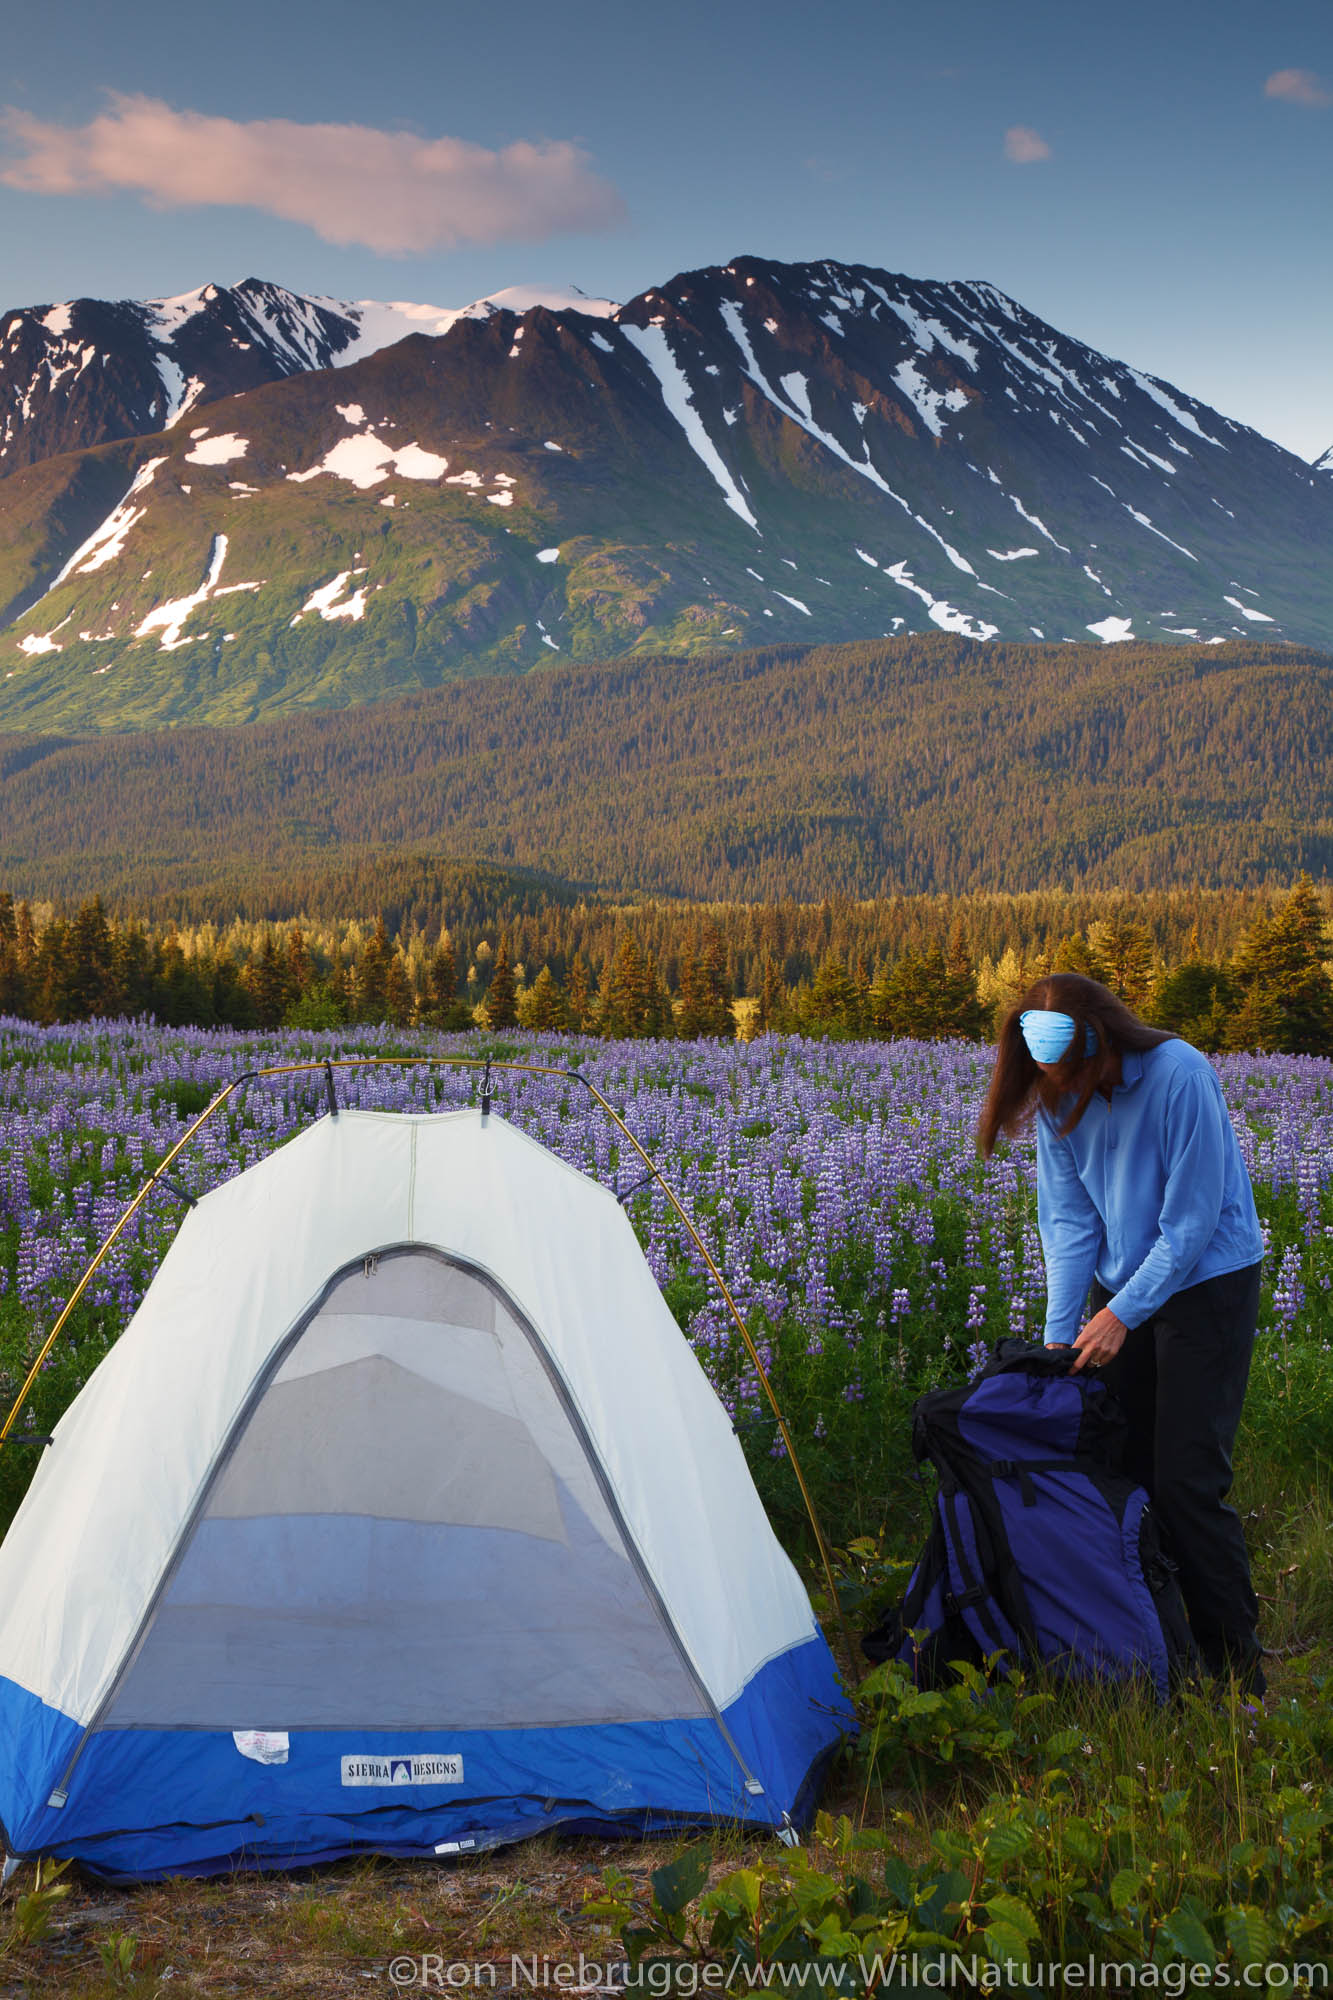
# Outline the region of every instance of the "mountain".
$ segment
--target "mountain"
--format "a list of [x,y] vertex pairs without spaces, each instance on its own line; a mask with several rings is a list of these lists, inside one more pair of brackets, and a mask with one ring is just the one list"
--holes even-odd
[[253,387],[307,371],[344,367],[414,332],[442,335],[460,318],[534,305],[573,306],[586,313],[613,310],[608,302],[518,287],[460,309],[304,296],[253,277],[233,287],[209,285],[177,297],[145,302],[83,299],[0,314],[0,478],[59,454],[169,429],[192,410]]
[[538,676],[472,678],[364,708],[289,716],[236,729],[179,727],[71,740],[15,733],[0,739],[0,887],[39,897],[103,894],[123,908],[165,915],[372,915],[381,906],[435,924],[457,896],[457,861],[539,870],[551,893],[559,882],[608,895],[750,901],[1047,888],[1246,887],[1333,871],[1333,659],[1294,645],[990,645],[939,632],[893,640],[555,665]]
[[1059,333],[989,284],[915,280],[857,266],[747,260],[683,275],[617,309],[493,303],[334,368],[307,368],[191,408],[166,431],[42,460],[0,481],[0,726],[115,729],[181,721],[233,722],[308,707],[348,705],[458,676],[643,652],[691,653],[773,641],[854,640],[935,628],[979,639],[1333,642],[1333,484],[1291,453],[1173,388]]

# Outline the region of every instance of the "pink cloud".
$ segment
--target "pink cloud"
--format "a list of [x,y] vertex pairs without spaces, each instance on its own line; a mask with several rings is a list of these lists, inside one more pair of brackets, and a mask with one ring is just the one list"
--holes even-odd
[[251,207],[310,227],[331,244],[360,244],[383,253],[412,253],[509,239],[540,240],[560,232],[606,228],[622,219],[625,209],[616,188],[592,171],[584,151],[570,142],[516,142],[496,151],[448,136],[432,139],[356,125],[302,124],[280,118],[245,122],[183,110],[145,96],[112,94],[106,111],[82,126],[63,126],[11,108],[0,115],[10,140],[21,150],[0,169],[0,181],[12,188],[53,196],[133,191],[154,208],[212,205]]
[[1320,76],[1310,70],[1295,68],[1276,71],[1267,78],[1264,88],[1264,96],[1322,109],[1333,104],[1333,93]]
[[1051,156],[1051,147],[1034,128],[1019,125],[1008,128],[1005,133],[1004,146],[1005,155],[1012,163],[1027,164],[1043,161]]

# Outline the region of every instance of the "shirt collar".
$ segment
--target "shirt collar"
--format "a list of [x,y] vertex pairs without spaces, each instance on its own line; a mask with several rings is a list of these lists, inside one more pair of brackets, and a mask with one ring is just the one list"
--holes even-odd
[[1143,1071],[1143,1055],[1141,1051],[1126,1049],[1121,1053],[1121,1080],[1117,1088],[1129,1089],[1135,1086],[1141,1079]]

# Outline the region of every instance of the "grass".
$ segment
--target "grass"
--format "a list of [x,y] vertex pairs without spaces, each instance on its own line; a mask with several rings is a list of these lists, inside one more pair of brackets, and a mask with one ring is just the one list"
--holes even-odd
[[[646,1894],[649,1874],[679,1851],[679,1841],[612,1843],[542,1836],[520,1848],[451,1863],[347,1862],[293,1877],[241,1875],[207,1883],[178,1881],[126,1891],[76,1884],[44,1941],[0,1955],[0,1994],[68,2000],[107,2000],[107,1996],[207,1995],[209,2000],[329,2000],[329,1996],[392,1990],[387,1968],[396,1955],[438,1953],[446,1960],[494,1965],[498,1991],[510,1984],[510,1958],[603,1961],[623,1954],[607,1923],[582,1914],[612,1861],[627,1868]],[[104,1966],[98,1947],[115,1935],[132,1937],[136,1951],[129,1983],[118,1984]],[[723,1842],[718,1865],[735,1865],[766,1842]],[[16,1902],[18,1880],[0,1898],[0,1939]]]

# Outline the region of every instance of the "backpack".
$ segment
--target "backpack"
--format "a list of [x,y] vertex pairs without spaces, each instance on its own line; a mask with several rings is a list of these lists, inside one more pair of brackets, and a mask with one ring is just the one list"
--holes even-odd
[[872,1662],[896,1658],[910,1666],[920,1687],[947,1680],[951,1660],[981,1662],[996,1652],[1023,1668],[1041,1663],[1073,1678],[1148,1679],[1160,1700],[1196,1669],[1197,1659],[1171,1561],[1161,1544],[1148,1493],[1120,1471],[1127,1422],[1107,1385],[1092,1373],[1072,1373],[1070,1352],[1002,1338],[981,1371],[966,1385],[929,1392],[913,1408],[913,1454],[932,1464],[939,1480],[929,1537],[901,1601],[861,1642]]

